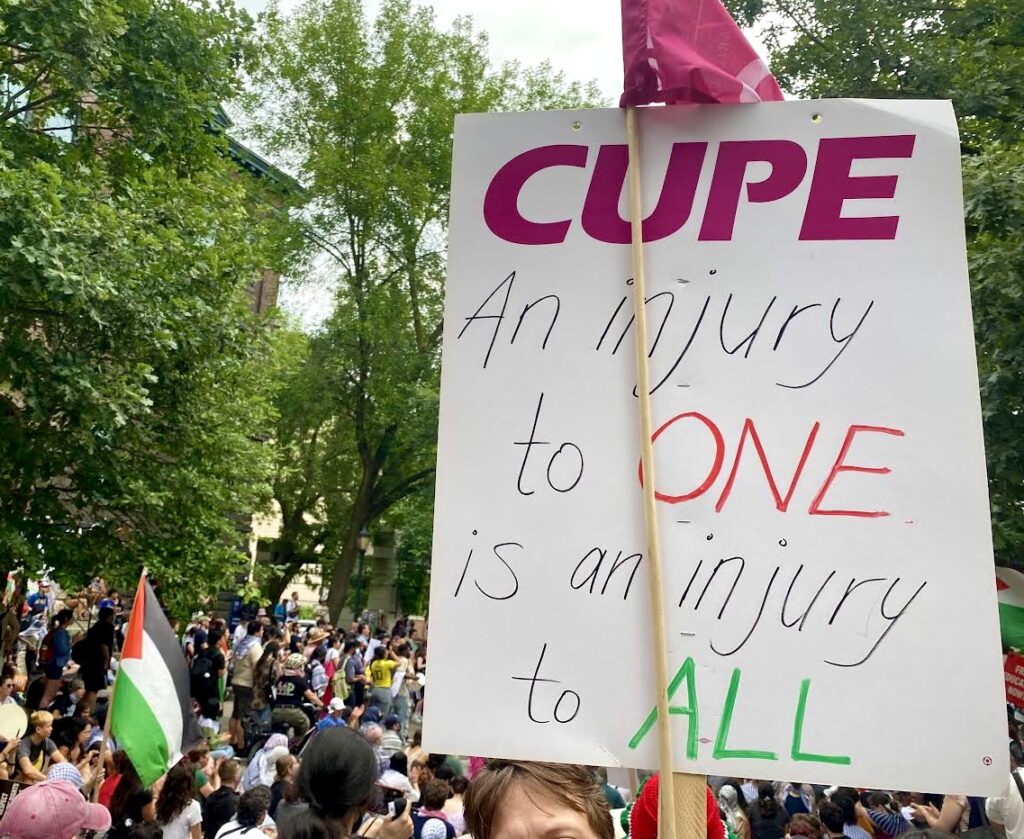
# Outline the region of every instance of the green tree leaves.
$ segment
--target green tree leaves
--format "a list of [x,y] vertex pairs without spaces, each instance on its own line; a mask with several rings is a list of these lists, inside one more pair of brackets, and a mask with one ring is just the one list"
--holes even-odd
[[[250,314],[245,291],[262,269],[280,262],[278,227],[265,195],[225,157],[223,141],[208,130],[218,99],[236,89],[244,22],[225,4],[146,0],[25,0],[0,4],[8,94],[0,120],[0,352],[0,548],[4,565],[53,566],[62,582],[75,587],[95,572],[126,588],[144,565],[163,583],[162,596],[181,609],[195,608],[199,597],[232,580],[240,564],[236,522],[269,498],[270,452],[257,440],[272,428],[269,325]],[[69,141],[56,139],[48,127],[67,116],[76,128]]]
[[1024,225],[1024,5],[1016,0],[916,0],[910,3],[887,0],[727,0],[727,4],[743,25],[762,24],[774,70],[782,85],[801,96],[951,98],[958,114],[962,142],[968,244],[995,546],[999,562],[1024,563],[1024,413],[1024,351]]
[[430,10],[403,0],[385,0],[375,21],[367,21],[357,0],[307,2],[286,18],[272,12],[266,27],[266,60],[248,104],[260,141],[299,168],[312,197],[309,216],[313,257],[336,284],[336,308],[320,332],[311,338],[307,359],[280,396],[279,453],[275,496],[284,514],[283,553],[294,558],[284,577],[319,552],[330,580],[329,608],[336,617],[344,601],[356,554],[356,534],[410,496],[420,497],[433,480],[445,247],[454,124],[456,114],[502,109],[582,106],[597,101],[593,86],[570,83],[545,66],[525,71],[516,66],[490,67],[485,39],[463,18],[446,31],[438,27]]

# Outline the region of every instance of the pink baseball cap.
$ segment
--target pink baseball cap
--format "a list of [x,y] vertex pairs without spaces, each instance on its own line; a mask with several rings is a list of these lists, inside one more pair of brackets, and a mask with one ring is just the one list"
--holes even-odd
[[22,839],[70,839],[83,830],[105,830],[111,827],[111,815],[103,805],[88,803],[73,785],[65,781],[44,781],[21,789],[8,806],[0,822],[0,835],[8,835]]

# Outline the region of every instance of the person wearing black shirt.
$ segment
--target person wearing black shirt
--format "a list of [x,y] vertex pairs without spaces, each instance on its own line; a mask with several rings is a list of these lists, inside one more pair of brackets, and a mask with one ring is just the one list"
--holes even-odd
[[80,675],[86,691],[82,701],[84,706],[90,709],[94,707],[98,692],[107,687],[107,674],[115,645],[114,608],[107,606],[99,610],[97,623],[90,627],[84,639],[76,644],[77,649],[73,650],[73,657],[80,666]]
[[207,639],[207,647],[203,651],[203,655],[210,663],[210,670],[213,678],[215,691],[212,695],[203,698],[195,697],[201,701],[214,701],[216,705],[216,719],[220,714],[221,687],[226,671],[226,660],[221,647],[221,641],[223,637],[223,630],[218,628],[210,629]]
[[85,692],[85,686],[81,679],[76,678],[71,680],[52,702],[49,710],[60,718],[75,716],[76,711],[82,702]]
[[307,702],[318,708],[324,705],[312,690],[304,675],[305,657],[300,653],[294,653],[289,655],[285,662],[283,671],[276,684],[276,695],[272,717],[274,727],[291,727],[298,737],[307,732],[311,724],[308,717],[301,707],[303,702]]
[[222,761],[218,770],[220,786],[205,799],[202,816],[203,839],[213,839],[224,824],[233,819],[237,811],[240,795],[237,790],[241,779],[241,769],[239,761],[232,759]]
[[786,835],[786,825],[789,819],[789,815],[776,798],[774,785],[769,782],[763,782],[758,787],[758,799],[748,804],[748,810],[752,839],[783,839]]

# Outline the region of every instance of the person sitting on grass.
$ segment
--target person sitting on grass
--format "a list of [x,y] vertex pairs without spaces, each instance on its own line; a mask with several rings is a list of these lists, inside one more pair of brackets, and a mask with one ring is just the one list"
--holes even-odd
[[46,780],[46,773],[50,764],[63,762],[65,759],[50,736],[53,729],[53,715],[47,711],[37,711],[30,716],[29,723],[30,735],[23,737],[18,747],[17,767],[19,771],[18,780],[25,784]]
[[233,734],[227,732],[221,732],[221,727],[218,721],[220,705],[216,699],[208,699],[197,715],[197,721],[200,732],[204,738],[212,756],[216,760],[230,759],[236,755],[230,743]]
[[87,719],[69,717],[54,720],[51,738],[56,744],[65,761],[77,764],[86,756],[86,745],[91,733],[91,728]]
[[59,693],[51,704],[50,709],[55,718],[75,717],[86,692],[84,683],[81,679],[75,678],[70,681]]
[[3,747],[0,750],[0,780],[7,780],[16,774],[15,759],[21,740],[16,738],[0,744]]
[[345,705],[344,700],[338,697],[334,697],[330,702],[328,706],[328,714],[319,721],[317,726],[320,731],[330,728],[337,727],[348,727],[351,714],[350,709]]
[[221,827],[216,835],[216,839],[227,837],[234,839],[265,839],[267,835],[261,828],[265,825],[272,826],[273,822],[268,822],[268,812],[271,801],[271,792],[269,788],[263,785],[257,785],[243,794],[240,798],[236,815]]
[[381,751],[385,756],[389,758],[394,754],[402,751],[405,746],[400,731],[401,722],[398,716],[394,714],[390,714],[383,719],[383,733],[380,746]]
[[242,769],[238,760],[228,758],[217,768],[220,786],[207,797],[204,803],[202,811],[204,839],[213,839],[222,827],[231,820],[238,808],[240,797],[238,790],[241,781]]

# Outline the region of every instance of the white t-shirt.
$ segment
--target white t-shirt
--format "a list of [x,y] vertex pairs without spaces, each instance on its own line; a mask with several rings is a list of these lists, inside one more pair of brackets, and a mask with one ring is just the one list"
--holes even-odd
[[[990,821],[1002,824],[1005,828],[1008,839],[1024,839],[1024,799],[1021,795],[1014,780],[1011,776],[1008,780],[1008,785],[1002,796],[987,799],[985,807],[987,816]],[[1023,770],[1017,769],[1018,776],[1024,781]]]
[[193,800],[168,824],[163,825],[163,839],[190,839],[190,828],[202,823],[201,807],[197,801]]
[[262,828],[271,827],[275,826],[275,821],[267,815],[262,824],[258,827],[241,828],[237,820],[233,818],[221,827],[217,833],[215,839],[223,839],[224,836],[230,839],[266,839],[267,835]]

